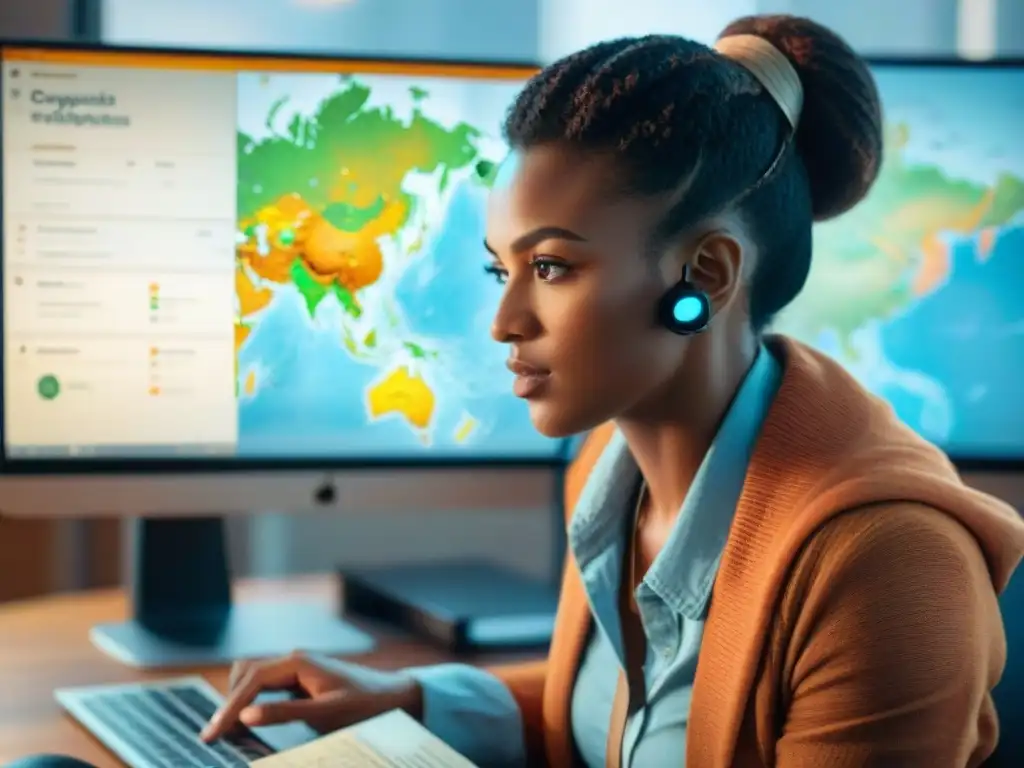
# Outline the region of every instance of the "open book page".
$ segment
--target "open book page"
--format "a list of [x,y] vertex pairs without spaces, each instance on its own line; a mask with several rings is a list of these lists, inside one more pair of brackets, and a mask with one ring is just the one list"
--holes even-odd
[[471,762],[453,750],[401,710],[394,710],[343,730],[326,735],[308,743],[253,762],[253,768],[477,768]]

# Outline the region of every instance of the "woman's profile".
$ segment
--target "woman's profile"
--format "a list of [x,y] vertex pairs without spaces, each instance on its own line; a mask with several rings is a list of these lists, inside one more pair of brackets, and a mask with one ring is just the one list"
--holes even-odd
[[[303,656],[238,667],[234,692],[206,735],[213,739],[239,718],[253,725],[302,718],[326,731],[399,705],[480,766],[759,768],[959,768],[982,765],[998,741],[998,720],[990,694],[1004,667],[1006,650],[997,597],[1024,553],[1024,526],[1012,508],[964,485],[946,456],[901,424],[888,406],[861,388],[838,364],[796,341],[767,333],[770,321],[802,291],[812,259],[812,223],[840,215],[868,194],[882,160],[883,128],[878,94],[866,64],[837,35],[806,18],[755,15],[730,23],[713,48],[673,35],[602,42],[551,64],[529,82],[509,112],[505,128],[511,153],[499,172],[489,201],[484,268],[505,286],[491,335],[509,347],[515,394],[527,400],[535,428],[552,437],[591,432],[569,478],[568,558],[555,634],[546,662],[486,671],[456,664],[388,674]],[[260,688],[305,687],[306,700],[249,707]]]

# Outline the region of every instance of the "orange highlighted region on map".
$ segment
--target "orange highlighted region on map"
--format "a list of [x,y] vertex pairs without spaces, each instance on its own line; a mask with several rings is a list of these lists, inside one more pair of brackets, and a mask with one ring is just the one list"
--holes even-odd
[[[331,286],[342,289],[349,298],[347,309],[358,311],[357,292],[377,282],[383,273],[384,262],[378,238],[396,234],[406,220],[407,208],[404,203],[388,203],[382,196],[370,216],[352,231],[333,225],[323,213],[315,212],[299,194],[289,193],[257,211],[254,216],[240,223],[245,239],[236,249],[241,270],[245,266],[261,279],[274,284],[294,283],[313,309]],[[250,292],[248,297],[254,306],[264,299]],[[239,286],[240,292],[249,290],[245,284]]]
[[236,357],[238,352],[247,340],[251,332],[251,327],[241,322],[236,322],[234,328],[234,337]]
[[393,370],[376,383],[370,386],[367,391],[367,409],[371,418],[376,419],[391,415],[400,415],[414,427],[420,430],[426,430],[430,425],[435,410],[436,396],[424,379],[417,374],[411,373],[407,367],[402,366]]
[[987,260],[991,254],[997,238],[997,230],[992,227],[986,227],[980,231],[978,235],[977,250],[979,261],[983,262]]
[[974,206],[953,205],[954,199],[945,204],[943,200],[925,199],[912,206],[906,206],[901,213],[905,220],[918,218],[925,231],[920,243],[921,263],[914,276],[912,288],[915,295],[924,296],[941,287],[949,277],[952,264],[952,257],[949,244],[942,239],[942,234],[967,235],[978,230],[992,206],[995,196],[994,190],[990,188],[983,192],[980,199]]
[[266,287],[257,287],[243,266],[238,264],[235,275],[235,288],[239,306],[239,315],[244,318],[256,313],[268,306],[273,298],[273,291]]
[[282,196],[274,203],[260,209],[251,217],[239,223],[246,240],[237,246],[237,255],[240,262],[246,265],[261,279],[272,283],[283,284],[289,281],[293,264],[300,255],[301,241],[307,223],[314,215],[313,211],[299,195],[294,193]]
[[940,238],[937,234],[931,233],[925,237],[921,245],[921,263],[914,275],[912,286],[913,293],[919,297],[930,293],[940,287],[945,281],[950,273],[951,263],[951,256],[949,247]]
[[334,281],[353,293],[376,282],[383,272],[383,257],[375,236],[367,232],[368,227],[357,232],[345,232],[334,227],[321,217],[316,217],[308,227],[308,234],[304,239],[301,254],[312,275],[318,282],[329,283]]

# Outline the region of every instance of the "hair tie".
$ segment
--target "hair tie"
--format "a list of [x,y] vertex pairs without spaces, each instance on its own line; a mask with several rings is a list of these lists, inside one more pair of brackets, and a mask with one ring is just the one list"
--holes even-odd
[[753,34],[738,34],[721,37],[714,45],[714,50],[744,67],[758,80],[775,101],[794,130],[798,124],[803,104],[803,85],[795,68],[786,56],[768,40]]

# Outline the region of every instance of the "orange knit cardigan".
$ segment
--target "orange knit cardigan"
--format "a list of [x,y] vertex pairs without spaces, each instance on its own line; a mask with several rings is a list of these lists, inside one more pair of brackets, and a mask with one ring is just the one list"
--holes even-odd
[[[767,339],[784,367],[783,380],[755,449],[716,580],[696,673],[687,735],[686,768],[960,768],[979,765],[994,749],[999,729],[990,694],[1006,662],[1005,639],[996,598],[1024,552],[1024,525],[1013,508],[963,485],[947,457],[901,424],[887,405],[866,392],[835,362],[783,336]],[[572,557],[566,564],[555,633],[547,661],[494,669],[514,694],[522,713],[531,767],[570,768],[574,761],[569,712],[572,686],[592,616]],[[614,427],[605,424],[590,436],[567,481],[567,507],[570,511]]]

